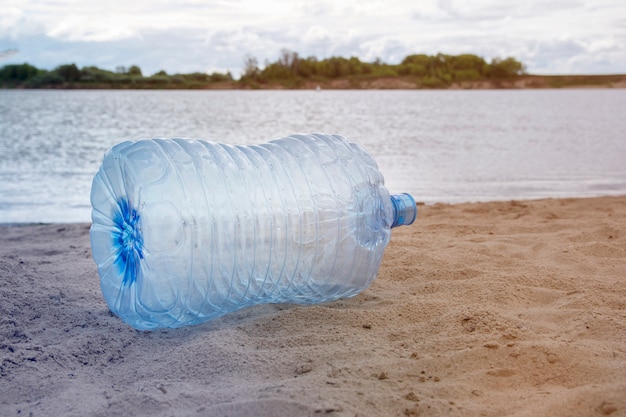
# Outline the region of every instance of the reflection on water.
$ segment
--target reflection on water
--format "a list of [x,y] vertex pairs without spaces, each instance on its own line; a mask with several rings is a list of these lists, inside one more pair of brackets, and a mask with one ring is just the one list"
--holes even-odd
[[377,161],[391,192],[411,192],[417,200],[428,203],[626,194],[626,117],[626,90],[416,91],[72,91],[0,90],[0,222],[90,221],[89,193],[92,179],[107,148],[122,140],[158,137],[187,137],[242,144],[254,144],[297,132],[337,133],[363,145]]

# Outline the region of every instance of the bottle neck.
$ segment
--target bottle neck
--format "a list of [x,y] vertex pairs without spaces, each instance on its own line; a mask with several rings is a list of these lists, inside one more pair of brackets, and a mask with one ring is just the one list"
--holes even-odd
[[415,221],[418,212],[416,203],[413,197],[406,193],[401,194],[395,194],[390,196],[393,208],[394,208],[394,220],[391,228],[404,225],[410,225]]

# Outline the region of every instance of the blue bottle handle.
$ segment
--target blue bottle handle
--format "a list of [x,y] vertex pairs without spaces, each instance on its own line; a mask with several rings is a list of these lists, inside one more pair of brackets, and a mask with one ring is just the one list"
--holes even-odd
[[399,226],[412,224],[415,220],[418,212],[416,203],[413,197],[406,193],[391,195],[391,199],[394,210],[394,220],[391,228]]

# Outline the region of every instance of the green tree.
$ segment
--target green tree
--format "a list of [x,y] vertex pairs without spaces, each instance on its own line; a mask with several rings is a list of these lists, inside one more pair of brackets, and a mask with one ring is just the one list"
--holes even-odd
[[30,78],[26,81],[26,85],[29,87],[37,88],[61,85],[65,82],[65,79],[55,71],[45,72],[42,71],[34,77]]
[[511,57],[509,57],[503,60],[499,58],[494,58],[491,63],[489,67],[489,77],[497,79],[502,79],[514,77],[522,75],[526,73],[525,67],[522,63],[518,61]]
[[471,54],[463,54],[450,57],[450,69],[453,73],[455,81],[470,81],[477,80],[486,76],[488,66],[484,59],[478,56]]
[[142,73],[141,69],[137,66],[135,65],[131,65],[128,70],[127,74],[133,76],[142,77]]
[[83,67],[81,71],[81,81],[90,82],[106,83],[113,82],[119,75],[111,71],[101,69],[95,66],[89,66],[87,67]]
[[432,60],[430,56],[423,54],[412,54],[404,58],[400,65],[399,72],[402,75],[411,75],[423,77],[430,74],[432,65],[431,64]]
[[205,73],[196,72],[189,74],[185,75],[185,79],[186,79],[190,81],[201,83],[205,83],[209,81],[209,75]]
[[316,67],[317,63],[317,59],[312,56],[304,59],[300,59],[299,63],[297,68],[296,75],[303,78],[308,78],[317,74]]
[[242,78],[247,78],[253,80],[257,80],[260,73],[259,67],[258,66],[258,62],[257,58],[247,54],[244,58],[244,73]]
[[66,82],[75,82],[81,79],[82,74],[81,72],[74,63],[71,64],[58,66],[54,71]]
[[214,73],[210,74],[209,79],[212,82],[226,82],[231,81],[233,80],[232,76],[230,72],[225,73],[212,72]]
[[286,69],[294,75],[297,74],[299,65],[300,64],[300,60],[299,56],[297,52],[293,52],[287,49],[283,48],[281,51],[279,59],[277,63],[280,66]]
[[0,82],[4,82],[15,83],[25,81],[39,74],[41,70],[29,64],[25,63],[21,64],[6,65],[0,69]]

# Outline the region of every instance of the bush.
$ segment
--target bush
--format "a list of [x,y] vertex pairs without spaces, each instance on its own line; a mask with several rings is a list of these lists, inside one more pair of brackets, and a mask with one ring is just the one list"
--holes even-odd
[[137,66],[136,65],[132,65],[128,70],[127,74],[129,75],[138,77],[142,77],[142,73],[141,69]]
[[436,88],[444,88],[448,86],[448,84],[444,81],[436,77],[429,76],[422,78],[421,83],[422,87],[435,89]]
[[7,65],[0,69],[0,83],[4,83],[15,84],[25,81],[38,75],[40,72],[37,68],[31,65],[25,63],[18,65]]
[[67,65],[62,65],[58,67],[54,70],[64,81],[68,82],[72,82],[79,81],[82,75],[81,71],[77,67],[75,64],[71,64]]
[[51,86],[57,86],[62,84],[66,81],[62,76],[55,71],[41,73],[36,76],[29,79],[26,83],[27,86],[35,88],[39,88]]
[[496,58],[492,60],[488,73],[491,78],[500,79],[510,78],[525,74],[525,66],[520,62],[511,57],[510,57],[503,60]]

